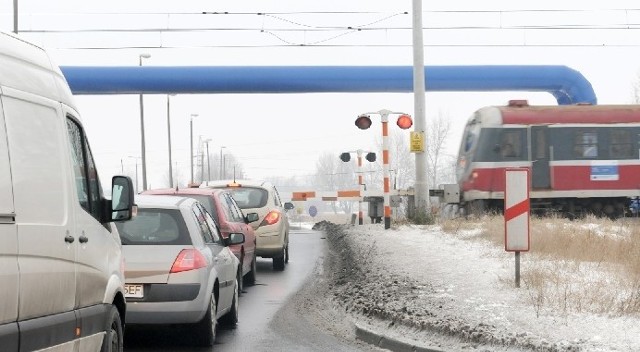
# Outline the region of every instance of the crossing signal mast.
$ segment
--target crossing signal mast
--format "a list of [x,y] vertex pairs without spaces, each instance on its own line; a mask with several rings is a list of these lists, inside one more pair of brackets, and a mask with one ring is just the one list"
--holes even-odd
[[[340,159],[344,162],[349,162],[351,159],[351,153],[357,153],[357,167],[358,181],[360,197],[364,196],[365,186],[363,177],[362,166],[362,154],[365,152],[362,150],[358,150],[356,151],[344,152],[340,154]],[[364,221],[363,219],[363,215],[362,198],[358,202],[358,213],[359,225],[363,225]],[[365,159],[370,162],[376,162],[376,154],[372,152],[367,152]]]
[[390,114],[395,114],[399,115],[396,121],[397,126],[404,130],[409,129],[413,124],[413,120],[410,115],[402,112],[394,112],[387,110],[379,110],[381,111],[361,114],[355,119],[355,124],[359,129],[364,130],[371,128],[372,122],[370,116],[372,114],[377,114],[381,116],[382,123],[383,145],[383,150],[382,155],[383,161],[384,183],[383,187],[384,197],[384,215],[385,229],[389,229],[391,220],[390,193],[389,159],[388,144],[388,118]]
[[[351,152],[345,152],[340,154],[340,159],[344,162],[349,162],[351,159]],[[370,162],[375,162],[376,160],[376,154],[372,152],[368,152],[365,156],[365,159]],[[360,158],[363,151],[359,150],[355,152],[359,153],[358,154],[359,159]]]
[[[355,119],[355,124],[359,129],[364,130],[368,129],[372,125],[372,121],[369,114],[361,114]],[[398,118],[396,122],[397,126],[402,129],[410,129],[413,125],[413,120],[411,116],[407,114],[401,114]]]

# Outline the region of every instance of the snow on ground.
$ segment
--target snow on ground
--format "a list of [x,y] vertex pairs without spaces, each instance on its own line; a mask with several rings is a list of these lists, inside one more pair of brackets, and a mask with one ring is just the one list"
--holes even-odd
[[[329,237],[333,279],[330,289],[333,304],[347,311],[353,319],[390,335],[414,340],[423,345],[437,346],[446,351],[472,350],[485,351],[640,351],[640,320],[636,317],[618,317],[601,314],[574,313],[570,310],[544,308],[536,293],[526,287],[514,288],[515,266],[514,254],[487,242],[467,240],[474,232],[455,236],[444,233],[436,226],[403,225],[386,230],[379,224],[355,226],[328,224],[322,227]],[[522,253],[522,271],[545,263],[530,261],[531,257]],[[583,282],[590,274],[584,270],[576,272],[575,283]]]

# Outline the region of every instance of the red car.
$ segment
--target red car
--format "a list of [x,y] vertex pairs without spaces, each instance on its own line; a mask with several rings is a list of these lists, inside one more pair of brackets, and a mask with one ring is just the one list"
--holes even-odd
[[191,188],[186,188],[182,189],[160,189],[144,191],[140,194],[157,195],[173,195],[194,198],[200,202],[212,216],[220,228],[220,231],[223,237],[227,238],[230,233],[243,233],[245,237],[245,243],[229,246],[240,262],[238,273],[239,292],[242,292],[243,284],[251,286],[255,284],[256,278],[256,238],[254,230],[249,224],[259,219],[258,213],[253,212],[245,215],[241,209],[237,205],[230,192],[223,189]]

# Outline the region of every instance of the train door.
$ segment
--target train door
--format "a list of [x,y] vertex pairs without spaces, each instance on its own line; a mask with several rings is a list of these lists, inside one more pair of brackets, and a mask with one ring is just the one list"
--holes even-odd
[[532,189],[546,189],[550,188],[550,168],[549,163],[550,159],[549,150],[549,131],[547,126],[532,126],[530,130],[531,136],[529,140],[531,144],[530,149],[531,153],[530,157],[532,162]]

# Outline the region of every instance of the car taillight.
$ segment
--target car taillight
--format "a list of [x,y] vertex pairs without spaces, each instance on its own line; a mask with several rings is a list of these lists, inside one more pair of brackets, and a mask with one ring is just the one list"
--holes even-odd
[[276,223],[280,220],[281,215],[279,211],[272,210],[266,215],[260,225],[261,226],[268,225],[272,225]]
[[170,273],[175,273],[197,269],[204,267],[208,264],[203,254],[199,251],[195,249],[183,249],[178,255],[171,268]]

